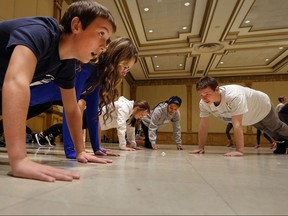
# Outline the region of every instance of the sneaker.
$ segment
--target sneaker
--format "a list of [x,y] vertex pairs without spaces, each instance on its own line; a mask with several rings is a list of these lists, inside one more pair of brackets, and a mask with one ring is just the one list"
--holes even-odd
[[46,144],[46,140],[43,134],[43,132],[39,132],[41,133],[36,134],[38,133],[35,134],[35,138],[38,145],[41,146],[45,146]]
[[286,142],[284,141],[276,141],[276,149],[272,152],[275,154],[286,154]]
[[45,138],[50,146],[55,146],[56,144],[55,143],[55,139],[53,135],[51,134],[47,135],[49,136],[45,136]]
[[257,144],[256,146],[255,144],[255,149],[259,149],[260,147],[261,146]]

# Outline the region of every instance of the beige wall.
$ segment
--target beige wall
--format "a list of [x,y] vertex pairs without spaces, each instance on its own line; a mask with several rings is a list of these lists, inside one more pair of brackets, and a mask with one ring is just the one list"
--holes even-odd
[[0,0],[0,20],[5,20],[22,17],[33,16],[53,16],[53,7],[54,1],[52,0]]

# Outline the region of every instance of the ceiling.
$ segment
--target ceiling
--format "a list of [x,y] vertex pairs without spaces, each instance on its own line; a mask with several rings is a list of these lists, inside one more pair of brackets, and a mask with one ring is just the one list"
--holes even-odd
[[[112,38],[127,36],[132,39],[139,52],[139,60],[130,73],[129,80],[138,83],[159,80],[169,80],[198,79],[205,75],[216,77],[239,77],[264,76],[270,78],[276,77],[287,79],[288,73],[288,0],[283,0],[96,0],[101,4],[107,7],[115,17],[117,24],[117,31]],[[150,8],[146,12],[144,8]],[[186,7],[185,3],[190,3]],[[152,34],[148,30],[153,30]]]

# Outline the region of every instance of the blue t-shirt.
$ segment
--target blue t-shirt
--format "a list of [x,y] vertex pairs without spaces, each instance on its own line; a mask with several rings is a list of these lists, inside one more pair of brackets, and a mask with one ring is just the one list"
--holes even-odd
[[37,59],[37,63],[34,75],[31,84],[34,85],[49,82],[53,80],[57,85],[63,88],[69,89],[74,87],[75,65],[76,59],[60,60],[59,51],[59,39],[61,35],[61,31],[57,20],[51,17],[29,17],[25,18],[21,18],[0,22],[0,38],[1,36],[0,45],[0,88],[2,89],[4,79],[13,50],[18,45],[22,45],[28,47],[35,55]]

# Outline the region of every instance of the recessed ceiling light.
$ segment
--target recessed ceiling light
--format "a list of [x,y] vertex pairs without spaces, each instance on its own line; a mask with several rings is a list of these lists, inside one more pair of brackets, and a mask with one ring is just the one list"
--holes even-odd
[[183,4],[186,6],[189,6],[190,4],[191,3],[187,2]]
[[149,8],[144,8],[144,10],[145,12],[149,11]]
[[152,33],[153,31],[154,30],[149,30],[149,33]]

